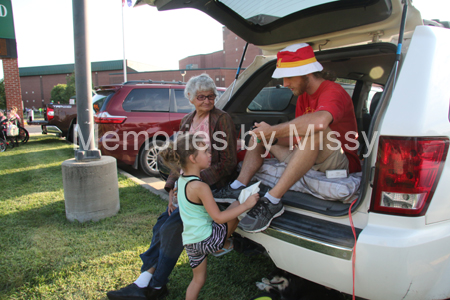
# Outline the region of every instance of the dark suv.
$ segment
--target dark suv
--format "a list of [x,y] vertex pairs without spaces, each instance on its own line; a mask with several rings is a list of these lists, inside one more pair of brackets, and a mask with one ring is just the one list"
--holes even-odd
[[[98,147],[104,155],[113,156],[119,161],[132,166],[137,169],[138,167],[150,176],[158,175],[157,155],[159,146],[163,145],[166,139],[179,129],[180,120],[195,108],[184,95],[185,85],[181,82],[158,82],[150,81],[129,81],[123,84],[97,87],[96,94],[104,96],[104,100],[96,102],[98,111],[94,117],[94,121],[98,126]],[[218,88],[220,94],[226,89]],[[151,142],[155,137],[155,143]]]

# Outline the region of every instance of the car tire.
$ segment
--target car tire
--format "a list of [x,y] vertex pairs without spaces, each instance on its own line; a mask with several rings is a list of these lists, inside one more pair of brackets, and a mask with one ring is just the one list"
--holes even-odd
[[165,142],[161,140],[155,140],[155,144],[151,143],[153,142],[149,140],[147,150],[145,146],[140,153],[139,162],[139,166],[141,170],[145,173],[150,176],[159,176],[158,162],[157,160],[159,151],[161,150],[160,148],[164,146]]
[[70,126],[66,136],[66,140],[70,143],[73,144],[74,142],[74,136],[73,129],[74,131],[74,127],[73,123],[74,125],[73,121],[72,124]]

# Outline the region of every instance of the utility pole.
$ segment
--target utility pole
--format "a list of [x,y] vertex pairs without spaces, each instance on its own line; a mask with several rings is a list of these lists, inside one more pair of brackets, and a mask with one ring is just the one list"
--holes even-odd
[[95,148],[93,116],[91,66],[89,55],[88,17],[87,0],[73,0],[73,10],[76,90],[78,131],[79,135],[79,149],[75,151],[75,158],[64,161],[62,165],[62,169],[66,214],[67,219],[71,221],[78,220],[79,222],[96,221],[116,214],[120,207],[118,188],[117,166],[115,158],[108,156],[102,156],[99,150]]

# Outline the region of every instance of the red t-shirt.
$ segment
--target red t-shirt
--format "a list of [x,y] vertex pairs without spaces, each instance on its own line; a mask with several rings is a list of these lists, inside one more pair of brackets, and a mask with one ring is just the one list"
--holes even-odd
[[333,121],[329,126],[331,130],[336,132],[336,138],[340,141],[341,146],[349,161],[349,173],[361,171],[361,165],[357,153],[358,133],[356,119],[352,100],[347,92],[339,84],[327,80],[322,83],[314,94],[310,95],[305,92],[298,97],[296,109],[296,117],[309,113],[320,111],[328,111],[333,116]]

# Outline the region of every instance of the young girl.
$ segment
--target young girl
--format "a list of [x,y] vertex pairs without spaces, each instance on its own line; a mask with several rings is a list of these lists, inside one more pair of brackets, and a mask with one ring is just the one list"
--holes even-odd
[[160,152],[161,157],[173,170],[177,170],[176,165],[181,166],[183,173],[178,180],[178,203],[184,230],[182,236],[184,246],[189,258],[190,265],[193,270],[193,278],[186,292],[186,300],[197,299],[199,293],[206,280],[207,255],[222,251],[226,253],[232,249],[232,241],[228,239],[235,230],[239,222],[237,217],[254,206],[259,198],[258,194],[251,195],[242,205],[237,201],[233,203],[224,211],[220,211],[213,197],[210,187],[200,179],[200,171],[210,165],[211,157],[204,142],[194,135],[186,134],[178,136],[174,144]]
[[18,112],[18,110],[16,106],[14,106],[10,109],[11,115],[11,119],[16,121],[16,122],[18,126],[21,125],[21,121],[20,117],[17,112]]

